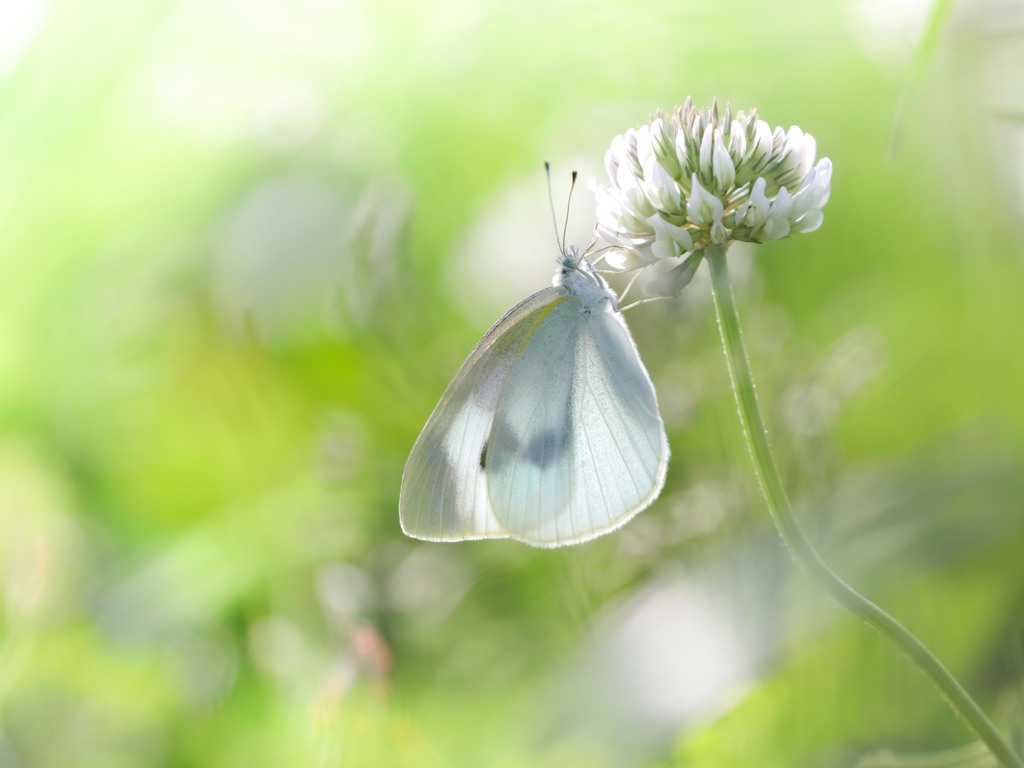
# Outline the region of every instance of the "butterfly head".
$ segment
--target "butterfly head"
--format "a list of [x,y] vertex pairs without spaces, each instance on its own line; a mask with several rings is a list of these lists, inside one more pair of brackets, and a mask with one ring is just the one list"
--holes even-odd
[[563,287],[568,293],[577,297],[583,302],[583,312],[617,311],[617,297],[608,284],[597,272],[581,250],[574,246],[569,246],[562,250],[559,261],[560,267],[553,280],[553,285]]

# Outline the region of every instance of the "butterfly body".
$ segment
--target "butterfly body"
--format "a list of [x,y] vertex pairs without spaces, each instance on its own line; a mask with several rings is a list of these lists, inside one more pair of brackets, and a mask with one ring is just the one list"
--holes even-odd
[[411,536],[436,542],[486,538],[514,538],[534,546],[550,547],[583,542],[622,525],[656,498],[664,482],[669,450],[653,387],[618,308],[616,295],[578,250],[567,249],[551,286],[528,297],[493,325],[456,374],[414,445],[403,475],[399,506],[402,529]]

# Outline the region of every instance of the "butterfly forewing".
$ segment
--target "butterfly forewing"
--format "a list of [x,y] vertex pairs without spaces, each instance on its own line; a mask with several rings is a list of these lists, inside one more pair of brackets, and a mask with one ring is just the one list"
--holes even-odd
[[485,473],[489,460],[487,443],[492,429],[493,418],[510,369],[523,350],[550,304],[563,294],[557,288],[547,288],[533,295],[512,309],[491,328],[466,360],[445,392],[413,447],[403,474],[399,505],[402,528],[408,534],[421,539],[447,541],[492,537],[505,537],[509,535],[494,517],[488,497]]

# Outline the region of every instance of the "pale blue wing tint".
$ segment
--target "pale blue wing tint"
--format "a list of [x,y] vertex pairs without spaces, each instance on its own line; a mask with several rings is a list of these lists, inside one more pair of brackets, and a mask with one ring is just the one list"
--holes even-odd
[[622,525],[654,500],[663,485],[668,457],[668,447],[653,387],[620,314],[611,312],[582,312],[580,300],[568,295],[548,308],[510,370],[499,398],[487,458],[487,482],[495,517],[511,536],[541,547],[582,542]]
[[485,446],[491,431],[492,420],[509,371],[548,305],[562,294],[560,289],[548,288],[533,295],[511,310],[492,327],[466,360],[445,392],[413,447],[403,475],[399,506],[401,525],[406,533],[421,539],[445,541],[508,536],[491,511],[483,468],[486,464]]

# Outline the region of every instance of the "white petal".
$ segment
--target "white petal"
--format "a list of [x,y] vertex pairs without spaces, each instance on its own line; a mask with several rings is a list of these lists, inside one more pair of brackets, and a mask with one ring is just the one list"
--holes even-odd
[[764,157],[770,154],[772,150],[773,136],[772,131],[768,124],[762,120],[758,120],[755,125],[754,138],[748,154],[755,163]]
[[793,125],[786,133],[785,140],[785,150],[787,154],[794,155],[801,157],[802,155],[805,136],[804,132],[797,126]]
[[[645,280],[642,286],[644,293],[650,296],[669,297],[677,295],[686,285],[690,283],[700,263],[700,258],[691,256],[666,271],[659,264],[660,268],[652,267],[645,272],[645,279],[649,274],[651,278]],[[674,264],[674,259],[662,263],[667,264]]]
[[746,154],[747,150],[747,140],[746,133],[741,123],[737,120],[733,120],[730,132],[730,138],[728,150],[734,166],[740,162]]
[[730,190],[735,182],[735,167],[729,153],[725,147],[720,131],[716,131],[712,161],[716,190],[723,192]]
[[645,266],[657,261],[646,247],[637,248],[619,248],[607,251],[604,262],[609,268],[615,271],[623,271]]
[[644,217],[653,213],[653,209],[641,185],[641,181],[635,176],[628,162],[619,165],[616,182],[623,196],[623,205]]
[[605,165],[608,176],[611,181],[615,183],[619,166],[624,162],[627,144],[624,135],[618,135],[613,139],[609,148],[605,155]]
[[758,228],[752,231],[752,239],[759,242],[764,242],[769,240],[782,239],[788,235],[790,227],[788,220],[779,218],[769,218]]
[[654,231],[658,241],[663,239],[673,241],[678,247],[677,252],[672,255],[677,255],[681,252],[693,250],[693,240],[688,230],[683,227],[672,224],[656,214],[648,219],[648,223]]
[[815,197],[816,201],[815,206],[819,208],[823,207],[828,201],[830,194],[830,184],[832,172],[832,164],[829,158],[822,158],[815,167],[816,181]]
[[788,192],[785,187],[782,187],[772,202],[769,212],[769,218],[774,219],[789,219],[793,210],[793,201],[791,196]]
[[[734,209],[731,215],[731,220],[734,226],[742,225],[749,209],[751,205],[749,195],[740,203]],[[730,220],[729,215],[725,219]]]
[[636,129],[636,134],[637,158],[642,168],[650,158],[654,156],[654,151],[652,143],[652,139],[649,126],[645,124]]
[[809,173],[813,166],[816,153],[816,141],[810,133],[804,134],[803,151],[802,157],[799,166],[801,178]]
[[656,208],[675,212],[680,210],[681,192],[675,180],[667,173],[653,155],[644,163],[644,188],[648,198]]
[[713,243],[718,244],[724,244],[728,238],[728,232],[721,219],[719,219],[713,223],[710,230],[710,236]]
[[816,176],[816,171],[812,168],[805,179],[801,187],[793,197],[793,209],[790,218],[794,220],[804,215],[815,204]]
[[651,252],[659,259],[667,259],[679,256],[682,252],[677,243],[670,238],[663,238],[659,237],[651,246]]
[[784,147],[780,154],[781,159],[773,174],[777,183],[783,184],[793,187],[798,187],[813,165],[816,142],[810,134],[806,134],[797,126],[792,126],[786,134]]
[[688,142],[685,128],[681,128],[676,132],[675,141],[676,154],[681,170],[682,177],[688,177],[693,171],[689,163],[687,150]]
[[803,233],[814,231],[820,227],[823,221],[823,212],[819,209],[813,209],[792,224],[791,231]]
[[712,154],[714,139],[714,130],[713,126],[709,124],[704,131],[701,141],[699,156],[699,166],[701,175],[706,178],[710,177],[713,171],[712,166]]
[[757,227],[764,222],[768,215],[770,207],[770,202],[765,194],[766,182],[762,176],[755,180],[748,199],[749,203],[742,220],[737,222],[753,228]]
[[707,226],[720,221],[724,211],[723,202],[702,187],[695,172],[692,177],[692,186],[687,208],[687,216],[693,222],[701,226]]
[[658,162],[671,177],[678,177],[680,169],[675,150],[675,142],[671,127],[659,116],[651,124],[651,134],[654,152]]

